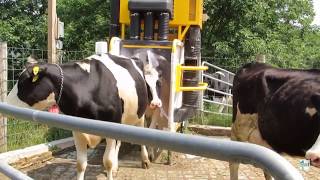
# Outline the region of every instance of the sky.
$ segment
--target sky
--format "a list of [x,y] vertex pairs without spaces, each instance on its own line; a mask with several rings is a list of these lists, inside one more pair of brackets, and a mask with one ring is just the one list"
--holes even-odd
[[314,9],[316,14],[315,18],[314,19],[313,24],[315,24],[320,25],[320,0],[313,0]]

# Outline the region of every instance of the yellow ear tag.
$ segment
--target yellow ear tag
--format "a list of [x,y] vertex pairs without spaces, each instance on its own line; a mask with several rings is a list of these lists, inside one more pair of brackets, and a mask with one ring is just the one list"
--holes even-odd
[[38,74],[39,72],[39,66],[34,66],[33,68],[33,72],[34,76],[32,80],[32,82],[36,82],[39,78]]
[[33,68],[33,72],[34,76],[37,76],[39,72],[39,66],[34,66]]
[[36,82],[39,78],[39,76],[37,75],[33,77],[32,82]]

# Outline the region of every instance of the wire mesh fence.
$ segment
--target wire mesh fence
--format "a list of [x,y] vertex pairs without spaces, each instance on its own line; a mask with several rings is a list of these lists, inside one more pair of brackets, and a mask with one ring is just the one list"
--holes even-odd
[[[37,144],[48,142],[66,137],[71,136],[71,132],[65,130],[47,126],[42,124],[23,121],[16,119],[8,119],[6,127],[0,127],[0,129],[6,129],[6,136],[0,136],[0,138],[5,138],[7,142],[6,150],[1,151],[8,151],[26,147]],[[35,57],[39,62],[47,62],[47,57],[48,51],[39,49],[28,49],[24,48],[8,47],[7,50],[7,74],[8,72],[7,81],[7,87],[9,92],[17,81],[20,74],[23,70],[28,57],[31,56]],[[80,60],[90,55],[93,52],[85,51],[58,51],[57,53],[58,63],[65,63],[73,61]]]

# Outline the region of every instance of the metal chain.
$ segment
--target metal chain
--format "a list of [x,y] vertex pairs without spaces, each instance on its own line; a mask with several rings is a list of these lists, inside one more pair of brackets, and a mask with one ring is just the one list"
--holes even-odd
[[60,88],[57,102],[56,103],[58,106],[62,95],[63,86],[64,82],[64,77],[62,68],[57,64],[53,64],[56,65],[60,72],[61,78]]

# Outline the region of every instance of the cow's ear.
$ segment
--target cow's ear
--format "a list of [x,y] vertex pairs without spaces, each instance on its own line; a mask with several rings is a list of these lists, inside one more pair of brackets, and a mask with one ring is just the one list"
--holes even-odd
[[25,63],[26,68],[27,68],[34,65],[35,64],[39,63],[38,62],[35,57],[31,55],[31,57],[30,55],[27,59],[26,65]]
[[43,65],[37,64],[35,64],[31,66],[28,69],[28,71],[31,77],[32,81],[33,82],[37,82],[43,75],[46,70],[46,67]]
[[317,94],[313,94],[311,97],[311,101],[312,103],[319,113],[320,113],[320,93],[315,93]]
[[284,84],[288,81],[288,79],[287,77],[283,77],[272,74],[265,74],[263,80],[264,80],[262,85],[263,85],[264,90],[266,94],[273,94]]
[[159,66],[159,61],[158,61],[160,58],[160,56],[156,54],[149,50],[148,49],[147,54],[148,60],[149,62],[152,66],[153,67],[155,68]]

